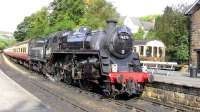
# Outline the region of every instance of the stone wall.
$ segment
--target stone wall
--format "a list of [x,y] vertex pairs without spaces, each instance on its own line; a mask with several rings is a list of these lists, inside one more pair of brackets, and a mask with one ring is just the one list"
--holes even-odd
[[200,88],[190,88],[188,87],[175,85],[162,83],[153,83],[151,84],[147,84],[145,88],[145,90],[142,95],[143,98],[152,99],[152,100],[160,102],[171,105],[178,107],[183,107],[188,109],[197,110],[195,111],[200,111]]
[[197,66],[197,55],[195,51],[193,50],[199,48],[200,48],[200,10],[197,11],[192,15],[191,20],[191,50],[190,48],[191,52],[192,64],[196,66]]

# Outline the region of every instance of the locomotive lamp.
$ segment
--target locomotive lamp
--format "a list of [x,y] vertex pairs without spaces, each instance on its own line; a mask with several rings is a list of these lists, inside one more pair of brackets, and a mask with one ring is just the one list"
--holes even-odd
[[113,72],[117,72],[118,71],[117,68],[118,67],[117,64],[113,64],[111,65],[112,71]]

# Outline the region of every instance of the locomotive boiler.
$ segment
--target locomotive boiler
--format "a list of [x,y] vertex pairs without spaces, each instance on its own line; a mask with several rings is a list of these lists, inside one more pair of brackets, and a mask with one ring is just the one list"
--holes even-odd
[[66,83],[69,84],[77,85],[84,89],[91,90],[97,89],[106,95],[110,96],[114,96],[125,93],[129,95],[138,94],[142,92],[144,84],[150,79],[150,75],[147,73],[143,73],[141,70],[140,62],[138,54],[132,52],[133,42],[131,33],[129,28],[125,26],[118,26],[116,21],[111,20],[107,21],[107,26],[105,30],[92,30],[87,27],[81,27],[77,30],[71,31],[66,30],[50,34],[48,37],[41,39],[33,39],[28,42],[28,59],[24,62],[29,64],[29,68],[42,72],[46,76],[50,77],[55,80],[61,80]]

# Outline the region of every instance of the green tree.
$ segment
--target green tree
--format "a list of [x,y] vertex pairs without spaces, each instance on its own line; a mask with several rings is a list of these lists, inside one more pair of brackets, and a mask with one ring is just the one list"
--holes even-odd
[[6,47],[5,43],[0,41],[0,50],[2,50]]
[[189,21],[188,17],[184,16],[183,9],[184,8],[175,7],[177,8],[171,7],[166,7],[163,15],[162,16],[157,18],[155,24],[156,37],[157,37],[164,42],[167,48],[166,51],[167,51],[166,53],[168,56],[168,61],[176,61],[180,63],[183,63],[188,61],[189,54],[188,53],[188,43]]
[[145,34],[144,30],[140,27],[138,30],[138,32],[133,34],[133,38],[136,40],[143,40],[144,38],[144,34]]
[[21,41],[32,38],[40,38],[45,36],[49,34],[50,33],[62,30],[71,30],[78,26],[85,25],[89,26],[92,28],[105,27],[106,23],[105,21],[111,18],[118,18],[119,16],[117,12],[113,7],[111,3],[109,3],[104,0],[90,0],[86,2],[83,0],[54,0],[50,5],[48,10],[47,8],[43,8],[30,16],[24,18],[24,20],[18,25],[16,30],[14,33],[14,37],[15,37],[17,41]]
[[0,37],[0,50],[2,50],[7,47],[14,44],[15,42],[15,40],[13,39],[1,39]]
[[104,0],[91,0],[92,2],[88,5],[87,5],[85,14],[83,18],[81,18],[80,25],[85,25],[89,26],[94,29],[101,27],[104,28],[106,25],[106,20],[111,19],[115,19],[119,18],[119,15],[116,10],[111,3],[108,2]]
[[48,26],[49,28],[48,23],[48,13],[47,8],[42,8],[41,10],[31,15],[32,16],[25,17],[23,21],[17,26],[17,30],[14,32],[14,36],[17,41],[22,41],[26,39],[35,38],[37,38],[44,35],[50,33],[48,32],[47,31]]
[[76,23],[74,21],[70,20],[69,16],[67,14],[63,16],[65,17],[61,20],[59,21],[58,21],[53,25],[50,26],[48,30],[51,30],[46,32],[52,32],[59,31],[67,29],[67,30],[71,30],[76,27]]
[[157,33],[153,30],[149,30],[151,31],[148,31],[146,35],[146,39],[149,40],[157,39],[156,34]]
[[70,20],[76,23],[77,24],[79,24],[80,18],[82,18],[85,12],[85,4],[83,0],[55,0],[50,4],[50,8],[52,11],[50,15],[50,24],[53,25],[57,23],[58,22],[62,21],[65,17],[67,15],[69,20]]
[[45,33],[49,33],[50,32],[46,32],[47,28],[49,27],[48,24],[48,11],[46,7],[43,8],[37,12],[33,14],[30,16],[31,20],[29,24],[31,25],[31,30],[28,37],[26,38],[30,38],[32,37],[37,38],[41,36],[45,35]]
[[156,14],[154,15],[149,15],[138,18],[142,21],[153,22],[154,22],[156,18],[157,18],[161,15]]
[[27,36],[28,38],[28,35],[30,31],[31,28],[30,23],[30,17],[25,17],[23,21],[23,22],[20,23],[17,27],[16,31],[14,32],[14,36],[17,41],[23,41]]

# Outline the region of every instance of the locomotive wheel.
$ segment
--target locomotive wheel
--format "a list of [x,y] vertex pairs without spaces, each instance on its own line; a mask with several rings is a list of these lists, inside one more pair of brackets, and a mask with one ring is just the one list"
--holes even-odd
[[61,81],[62,77],[61,79],[61,70],[57,68],[55,71],[55,75],[53,76],[54,80],[58,82]]
[[92,90],[92,86],[90,82],[86,79],[81,79],[80,81],[79,79],[79,84],[80,88],[85,90],[90,91]]
[[108,97],[112,97],[111,93],[112,94],[111,92],[111,88],[112,88],[109,82],[107,81],[105,81],[104,88],[102,92],[103,92],[104,96]]
[[72,84],[73,80],[71,75],[70,72],[66,72],[64,75],[64,80],[63,81],[67,84],[69,85]]

